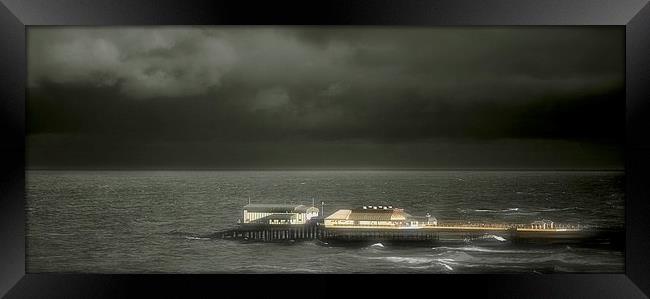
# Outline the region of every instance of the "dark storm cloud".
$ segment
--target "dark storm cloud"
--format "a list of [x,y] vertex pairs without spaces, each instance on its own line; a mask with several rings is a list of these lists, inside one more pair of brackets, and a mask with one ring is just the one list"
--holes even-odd
[[[110,148],[117,153],[111,165],[136,151],[150,153],[154,147],[166,153],[159,161],[186,161],[189,151],[200,160],[215,168],[229,163],[213,157],[249,151],[243,160],[264,156],[280,165],[311,165],[329,154],[341,165],[351,165],[367,156],[377,156],[362,163],[385,166],[386,154],[394,159],[390,167],[412,165],[403,156],[413,152],[425,166],[458,165],[469,167],[482,163],[463,164],[467,157],[445,158],[440,150],[432,150],[439,158],[431,157],[425,147],[469,153],[467,142],[478,152],[487,148],[484,143],[506,140],[509,145],[494,152],[531,152],[531,145],[547,144],[547,154],[537,156],[544,161],[553,160],[554,150],[565,160],[557,167],[573,167],[569,157],[593,157],[574,162],[574,167],[615,167],[621,160],[616,145],[622,142],[624,118],[623,76],[623,30],[611,27],[391,28],[369,27],[298,28],[152,27],[146,28],[30,28],[28,50],[29,99],[28,107],[29,148],[34,150],[33,164],[47,164],[44,152],[67,151],[85,144],[95,148],[76,155],[79,164],[96,162]],[[531,159],[521,158],[521,166],[531,165]],[[499,165],[517,165],[518,161],[503,162]],[[602,160],[594,159],[594,153],[602,153]],[[335,144],[352,144],[353,150]],[[300,150],[311,151],[314,155],[299,154]],[[71,160],[62,153],[59,161]]]

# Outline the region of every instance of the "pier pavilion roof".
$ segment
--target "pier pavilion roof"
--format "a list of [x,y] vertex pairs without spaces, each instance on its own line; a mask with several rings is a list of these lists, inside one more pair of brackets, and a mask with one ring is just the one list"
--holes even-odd
[[412,216],[406,213],[401,209],[389,209],[385,210],[381,209],[374,210],[367,210],[359,209],[349,210],[343,209],[339,210],[326,218],[330,220],[350,220],[373,221],[402,221],[406,220]]
[[337,211],[329,216],[326,217],[326,219],[331,220],[347,220],[349,216],[352,211],[348,209],[341,209]]
[[306,205],[286,204],[249,204],[245,206],[244,205],[243,209],[249,212],[257,212],[278,213],[305,213],[309,209]]

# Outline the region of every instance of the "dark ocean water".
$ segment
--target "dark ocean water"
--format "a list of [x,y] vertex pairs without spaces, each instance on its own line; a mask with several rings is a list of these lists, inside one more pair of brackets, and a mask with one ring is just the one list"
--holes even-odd
[[299,203],[310,205],[312,197],[326,203],[325,213],[366,204],[389,204],[404,208],[412,214],[421,215],[429,212],[441,222],[462,220],[527,223],[538,219],[548,219],[563,223],[622,227],[624,222],[624,172],[414,171],[27,171],[27,272],[159,273],[210,273],[214,272],[311,273],[404,273],[623,272],[625,255],[619,250],[606,247],[559,245],[514,246],[508,241],[489,238],[439,246],[403,247],[380,244],[357,247],[332,246],[316,241],[288,243],[250,243],[201,237],[217,230],[232,227],[241,215],[241,207],[251,198],[253,203]]

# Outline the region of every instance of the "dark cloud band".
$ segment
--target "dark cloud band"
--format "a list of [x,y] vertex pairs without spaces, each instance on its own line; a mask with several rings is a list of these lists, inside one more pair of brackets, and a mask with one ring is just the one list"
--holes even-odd
[[[622,144],[624,125],[624,31],[617,27],[472,27],[446,28],[322,27],[186,27],[102,28],[41,27],[28,29],[28,72],[30,85],[28,103],[28,132],[31,136],[34,164],[50,164],[42,154],[50,147],[65,151],[82,144],[95,144],[94,151],[108,151],[109,144],[120,144],[135,150],[151,149],[151,145],[165,143],[183,157],[183,144],[193,144],[203,152],[219,154],[219,144],[245,148],[245,144],[277,142],[276,152],[291,152],[298,148],[309,148],[308,144],[343,144],[357,142],[368,145],[369,154],[386,152],[376,145],[425,144],[461,144],[470,140],[510,140],[512,153],[530,150],[529,145],[547,141],[549,151],[564,151],[563,157],[579,156],[581,151],[567,151],[562,142],[578,142],[589,152],[601,153],[602,161],[580,162],[580,167],[617,164],[620,155],[610,150],[595,150],[605,143],[608,149]],[[195,154],[218,167],[225,164],[207,154]],[[266,154],[280,166],[291,162]],[[84,163],[95,164],[98,158],[88,154]],[[396,158],[395,165],[407,165],[407,159]],[[336,154],[343,161],[355,161],[346,158],[343,151]],[[249,152],[251,162],[262,153]],[[434,159],[420,159],[435,167]]]

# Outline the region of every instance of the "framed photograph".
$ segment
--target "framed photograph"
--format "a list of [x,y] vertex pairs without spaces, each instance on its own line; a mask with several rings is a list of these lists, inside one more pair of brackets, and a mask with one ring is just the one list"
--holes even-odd
[[403,1],[254,2],[217,1],[159,2],[153,1],[1,1],[2,110],[1,247],[0,294],[10,297],[120,297],[153,290],[165,296],[187,296],[187,291],[252,296],[263,290],[309,296],[332,296],[342,287],[361,293],[462,291],[463,295],[505,297],[646,298],[649,293],[648,174],[650,143],[648,114],[650,59],[650,5],[645,1]]

